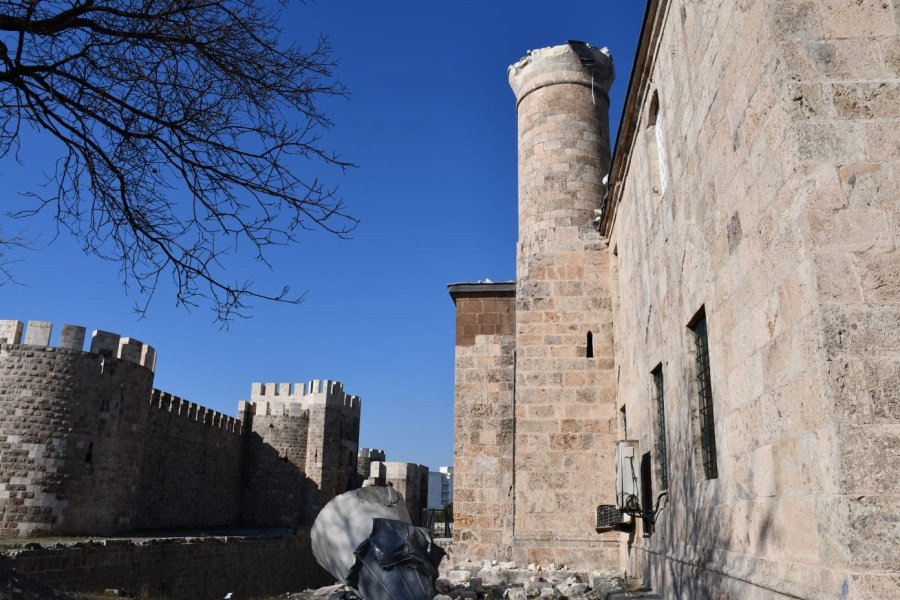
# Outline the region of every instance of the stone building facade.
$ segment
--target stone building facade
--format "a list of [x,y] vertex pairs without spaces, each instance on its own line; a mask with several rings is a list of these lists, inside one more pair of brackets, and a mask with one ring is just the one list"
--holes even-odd
[[[369,474],[362,482],[362,486],[390,486],[397,490],[403,497],[412,521],[415,525],[421,525],[423,509],[428,508],[427,504],[429,489],[429,467],[420,464],[397,461],[384,461],[385,455],[382,450],[369,450]],[[381,460],[371,460],[380,456]]]
[[[602,113],[607,79],[594,75],[601,53],[578,43],[536,51],[509,69],[518,106],[520,235],[516,284],[454,284],[449,287],[457,308],[455,537],[463,554],[635,572],[669,598],[892,598],[900,596],[900,357],[900,6],[895,2],[650,0],[613,159],[605,163],[606,124],[588,125],[590,110]],[[596,530],[591,521],[596,505],[617,505],[613,451],[616,440],[637,441],[641,510],[660,509],[623,528]],[[531,552],[545,526],[543,549]],[[586,139],[603,147],[583,151]],[[545,227],[545,245],[533,241]],[[608,172],[608,191],[598,184]]]
[[244,525],[290,527],[309,525],[320,507],[330,498],[349,489],[355,482],[361,404],[359,397],[347,395],[338,381],[314,380],[306,384],[253,384],[250,402],[240,402],[238,420],[153,388],[156,355],[153,348],[136,340],[94,330],[88,351],[83,351],[86,329],[64,324],[57,347],[50,346],[51,324],[47,322],[0,321],[0,531],[5,535],[111,535],[142,529]]

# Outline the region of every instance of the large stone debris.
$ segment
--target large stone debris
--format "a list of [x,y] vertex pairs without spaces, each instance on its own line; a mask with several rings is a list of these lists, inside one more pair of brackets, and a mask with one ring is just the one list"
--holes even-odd
[[356,561],[355,550],[372,534],[373,518],[383,518],[412,523],[403,498],[393,487],[369,486],[344,493],[331,500],[320,512],[312,528],[311,535],[311,543],[314,556],[320,565],[340,582],[347,585],[350,572]]
[[445,552],[434,543],[428,530],[412,525],[402,496],[391,487],[372,486],[348,492],[332,500],[320,513],[313,526],[311,538],[314,555],[321,566],[351,589],[345,591],[337,590],[330,596],[331,600],[354,600],[359,597],[368,600],[432,600],[436,593],[434,585],[438,575],[438,566]]

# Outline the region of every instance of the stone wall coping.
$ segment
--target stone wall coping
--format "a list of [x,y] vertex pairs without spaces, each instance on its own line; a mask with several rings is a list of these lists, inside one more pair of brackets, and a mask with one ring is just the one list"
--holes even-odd
[[151,407],[182,417],[190,421],[195,421],[215,429],[237,434],[242,434],[242,421],[228,415],[189,401],[159,389],[154,389],[151,398]]
[[479,282],[465,283],[467,282],[452,283],[447,286],[450,296],[455,300],[459,297],[474,294],[483,294],[487,293],[498,296],[514,296],[516,291],[516,281],[509,281],[507,282]]

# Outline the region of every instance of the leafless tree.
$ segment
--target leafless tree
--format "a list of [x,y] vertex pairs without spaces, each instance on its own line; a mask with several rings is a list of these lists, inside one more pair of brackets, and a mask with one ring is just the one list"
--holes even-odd
[[191,306],[208,302],[222,321],[239,314],[253,298],[298,302],[286,287],[273,293],[262,292],[251,281],[228,276],[226,258],[248,250],[265,263],[267,247],[291,243],[302,229],[320,228],[343,237],[357,225],[333,190],[315,175],[299,174],[312,161],[345,169],[351,165],[321,146],[319,132],[331,124],[319,108],[323,97],[344,95],[344,89],[335,76],[331,49],[324,37],[308,50],[279,42],[278,15],[262,8],[257,0],[0,0],[0,156],[15,158],[23,126],[32,126],[60,141],[63,151],[47,184],[32,193],[34,208],[13,217],[50,209],[60,227],[83,239],[84,251],[118,262],[126,285],[135,285],[141,293],[140,310],[144,310],[165,276],[173,278],[179,304]]

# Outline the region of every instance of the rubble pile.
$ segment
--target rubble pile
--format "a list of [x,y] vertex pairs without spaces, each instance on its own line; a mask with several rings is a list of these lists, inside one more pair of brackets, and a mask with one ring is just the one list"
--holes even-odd
[[435,587],[439,594],[433,600],[621,600],[633,598],[652,600],[660,597],[642,589],[638,580],[623,579],[610,572],[581,573],[570,570],[563,564],[541,565],[531,564],[523,568],[509,562],[484,561],[480,563],[467,562],[442,571],[442,577],[437,580]]
[[[624,579],[608,572],[581,573],[570,570],[563,564],[518,566],[509,562],[485,561],[481,563],[467,562],[444,568],[435,583],[436,594],[432,600],[624,600],[629,599],[658,600],[661,596],[641,588],[639,580]],[[336,585],[314,591],[288,596],[293,600],[322,600],[326,598],[359,598],[346,586]]]

